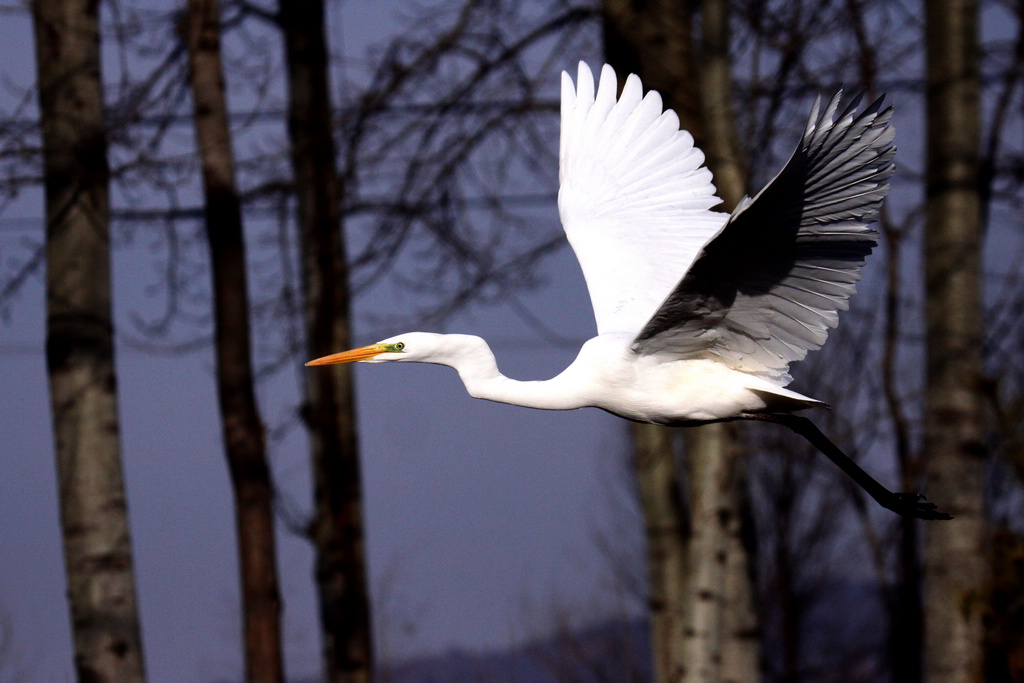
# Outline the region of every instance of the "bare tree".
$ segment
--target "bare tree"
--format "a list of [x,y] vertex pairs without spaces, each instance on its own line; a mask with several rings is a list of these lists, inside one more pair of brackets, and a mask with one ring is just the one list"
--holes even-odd
[[[815,83],[860,82],[868,91],[868,98],[886,91],[896,94],[898,120],[914,122],[914,101],[927,90],[914,74],[913,59],[919,54],[920,17],[900,3],[882,3],[869,0],[848,0],[800,6],[793,3],[746,3],[744,19],[764,32],[764,38],[754,38],[770,46],[776,56],[758,55],[751,64],[789,64],[788,92],[798,92]],[[925,336],[917,327],[918,283],[911,280],[913,267],[904,257],[916,244],[922,211],[897,190],[880,225],[884,240],[886,264],[884,288],[879,289],[878,279],[866,284],[879,315],[862,306],[864,294],[854,304],[862,313],[874,318],[876,342],[858,343],[857,382],[839,376],[843,410],[856,426],[857,441],[895,454],[897,477],[909,491],[920,486],[920,387],[914,371]],[[878,523],[857,511],[876,568],[889,624],[889,660],[896,681],[913,681],[921,678],[919,570],[917,522]],[[985,76],[978,83],[987,95],[984,154],[978,177],[982,199],[998,196],[1009,205],[1019,206],[1019,183],[1013,182],[1014,155],[1001,145],[1008,101],[1020,76],[1018,38],[1009,32],[1020,29],[1006,20],[997,39],[991,32],[982,50],[986,64]],[[907,153],[913,144],[902,146],[898,183],[906,189],[926,179],[916,173],[917,160]],[[798,53],[835,31],[829,60],[811,59]],[[1017,276],[1010,276],[988,310],[1005,311]],[[769,69],[753,93],[757,101],[771,101],[774,75]],[[991,240],[1003,246],[1009,242],[1005,222],[987,226]],[[985,345],[986,353],[1003,345],[1008,338],[990,325]],[[990,10],[1004,9],[1003,20],[1019,16],[1019,3],[991,3]],[[914,140],[915,126],[897,122],[899,140]],[[814,33],[788,28],[806,20],[814,13]],[[1003,168],[1000,190],[993,191],[989,170]],[[1001,273],[988,280],[988,287],[1008,276]],[[971,606],[986,611],[983,596]],[[948,62],[941,70],[957,79]],[[884,403],[870,396],[873,390],[884,397]],[[882,24],[891,27],[887,32],[877,31]],[[989,433],[986,438],[998,443],[996,435]],[[938,499],[942,494],[929,490],[929,495]],[[980,312],[980,300],[971,306]],[[1013,491],[1020,483],[1006,485]]]
[[[759,666],[757,635],[747,554],[742,540],[743,518],[740,503],[743,486],[734,426],[721,424],[685,431],[686,477],[680,477],[670,431],[647,425],[634,425],[636,468],[647,533],[651,612],[656,681],[755,680]],[[639,73],[646,86],[660,92],[666,104],[680,115],[681,127],[691,132],[708,159],[729,211],[743,195],[745,180],[732,115],[728,14],[726,4],[710,1],[703,3],[702,34],[694,34],[692,12],[698,3],[676,2],[627,3],[609,0],[604,3],[604,33],[607,59],[621,71]],[[686,500],[680,494],[685,480]]]
[[927,385],[925,423],[927,490],[957,517],[955,524],[928,525],[926,537],[925,566],[925,675],[930,683],[983,680],[984,621],[991,577],[984,491],[984,471],[987,459],[981,393],[983,334],[981,314],[981,199],[979,191],[980,96],[978,6],[975,0],[943,0],[926,4],[927,87],[927,227],[925,235],[925,256],[927,343]]
[[1004,527],[993,532],[993,581],[992,597],[993,613],[987,623],[985,681],[1011,681],[1015,683],[1024,679],[1024,641],[1021,636],[1024,625],[1024,541],[1020,534]]
[[[725,469],[720,491],[711,497],[717,504],[716,517],[723,536],[718,543],[725,556],[721,568],[721,657],[718,672],[721,681],[754,681],[760,670],[760,637],[759,618],[755,611],[750,540],[754,535],[747,502],[745,443],[738,438],[736,425],[720,424],[701,430],[707,437],[703,445],[706,450],[704,457],[720,459]],[[704,125],[703,146],[722,203],[719,209],[731,212],[744,195],[747,184],[745,153],[740,144],[734,107],[730,3],[726,0],[703,0],[701,4],[701,52],[699,64],[699,82]]]
[[[478,150],[506,135],[511,120],[533,115],[537,86],[523,74],[523,55],[550,35],[579,22],[585,13],[570,8],[520,33],[497,28],[502,11],[515,17],[516,7],[492,7],[470,0],[448,13],[425,15],[422,26],[394,40],[384,51],[368,88],[348,101],[352,104],[341,111],[338,146],[328,83],[328,55],[322,1],[283,2],[275,19],[283,31],[289,87],[289,134],[294,184],[298,200],[305,324],[305,359],[317,357],[351,346],[350,300],[354,292],[377,281],[419,230],[435,245],[436,257],[420,258],[420,262],[437,261],[418,286],[435,287],[454,271],[467,278],[426,317],[445,317],[494,284],[508,292],[528,260],[554,248],[558,241],[549,237],[505,265],[466,234],[465,178],[480,171]],[[317,548],[317,574],[327,676],[332,681],[369,681],[373,668],[362,520],[359,466],[351,377],[346,366],[308,372],[305,416],[312,440],[315,502],[309,531]],[[374,233],[361,252],[347,256],[345,234],[370,227]],[[369,197],[366,187],[378,187],[381,170],[398,180],[388,195]],[[457,78],[445,77],[447,63],[468,54],[475,58],[456,67]],[[510,81],[515,85],[497,96],[496,84]],[[500,214],[501,198],[484,200]],[[508,145],[519,152],[532,146]]]
[[[986,273],[989,282],[1000,283],[986,315],[986,354],[994,379],[983,384],[995,417],[992,438],[994,457],[988,503],[992,554],[991,611],[986,617],[986,680],[1024,681],[1024,581],[1024,530],[1020,525],[1020,506],[1006,501],[1018,501],[1024,474],[1024,369],[1018,359],[1024,350],[1024,269],[1015,257],[1015,263],[1002,274],[989,267]],[[1021,86],[1024,79],[1024,2],[1002,2],[1003,20],[1014,29],[1014,36],[1001,47],[985,47],[987,70],[995,66],[998,77],[994,80],[981,149],[980,167],[983,235],[1007,245],[1012,235],[1020,236],[1018,220],[1006,221],[1007,208],[1011,217],[1018,218],[1024,194],[1024,141],[1007,134],[1021,123],[1014,115],[1012,102],[1021,102]]]
[[[538,82],[550,83],[550,70],[537,70],[542,76],[526,75],[524,54],[540,45],[554,53],[573,43],[551,43],[547,38],[580,22],[590,14],[571,7],[534,25],[524,22],[507,25],[483,3],[467,2],[458,11],[438,13],[373,54],[371,80],[346,93],[342,107],[332,109],[327,87],[327,50],[322,32],[322,4],[297,2],[271,14],[250,3],[225,3],[224,31],[238,31],[252,15],[286,30],[286,67],[298,94],[288,100],[294,144],[249,160],[241,155],[236,166],[243,185],[251,188],[240,195],[245,211],[265,212],[268,200],[287,210],[294,195],[298,200],[305,263],[297,270],[308,279],[304,291],[309,301],[291,308],[286,300],[293,280],[283,274],[280,291],[256,290],[251,314],[256,329],[288,328],[281,317],[298,308],[301,327],[313,325],[307,339],[326,351],[347,347],[348,278],[365,289],[376,284],[407,244],[415,244],[429,273],[420,289],[437,295],[426,316],[440,318],[468,302],[532,283],[530,264],[559,245],[559,235],[532,233],[530,239],[493,241],[494,230],[475,226],[481,215],[504,216],[508,208],[498,184],[478,194],[481,185],[471,185],[504,164],[494,156],[485,166],[482,151],[494,145],[516,155],[542,157],[539,130],[553,120],[557,105],[538,99]],[[309,524],[294,525],[316,540],[321,550],[317,568],[325,630],[325,656],[331,675],[369,677],[371,645],[353,427],[350,386],[323,380],[323,372],[306,375],[324,401],[312,400],[298,411],[322,438],[316,478],[316,505]],[[125,170],[135,196],[152,181],[156,197],[168,197],[167,315],[143,330],[157,334],[183,321],[201,329],[189,349],[205,345],[208,295],[193,279],[178,278],[187,268],[206,267],[180,260],[174,222],[184,217],[191,222],[199,211],[173,203],[188,181],[180,159],[162,157],[159,141],[136,151],[139,167]],[[275,349],[262,334],[255,354],[264,364],[252,374],[256,382],[281,367],[297,367],[312,356],[299,332]],[[167,95],[162,111],[150,111],[148,124],[165,131],[192,120],[180,115],[180,99]],[[375,234],[351,259],[344,258],[341,223]],[[279,122],[281,112],[257,110],[234,120]],[[345,135],[339,155],[330,138],[336,120]],[[242,69],[250,55],[226,55],[227,68]],[[449,63],[468,68],[453,79]],[[546,157],[536,165],[555,174]],[[130,122],[139,111],[117,112]],[[281,233],[290,233],[291,222],[283,218]],[[516,16],[511,3],[496,8]],[[529,125],[519,128],[509,122],[518,117]],[[464,54],[475,54],[479,61],[465,62]],[[514,232],[514,223],[501,226],[504,233]],[[165,89],[178,93],[171,77]],[[533,201],[553,201],[553,192]],[[154,48],[152,41],[135,49]]]
[[55,434],[62,530],[77,674],[82,681],[142,681],[144,673],[120,449],[111,303],[108,170],[100,64],[98,3],[81,0],[39,0],[32,5],[36,41],[46,198],[47,320],[47,359]]
[[[328,57],[322,0],[291,0],[280,3],[279,20],[284,36],[288,82],[288,126],[294,182],[298,202],[307,349],[308,359],[350,347],[350,308],[349,275],[340,210],[341,180],[338,176],[328,75]],[[316,548],[316,574],[327,681],[359,683],[371,681],[373,663],[359,461],[351,374],[349,366],[334,366],[327,371],[308,373],[305,414],[311,438],[315,507],[309,531]]]
[[240,200],[235,181],[235,165],[231,142],[220,49],[220,14],[216,0],[189,0],[182,27],[189,58],[189,71],[195,111],[195,129],[202,166],[206,229],[211,261],[217,383],[225,449],[234,493],[242,591],[246,679],[252,683],[283,681],[280,620],[281,604],[278,586],[274,530],[273,485],[266,454],[265,433],[256,404],[251,353],[246,254]]
[[[740,507],[742,480],[735,426],[720,424],[685,431],[686,477],[679,476],[671,438],[663,429],[646,425],[634,426],[637,470],[647,532],[652,635],[657,681],[754,680],[759,669],[757,617],[754,612],[748,555],[742,541],[743,515]],[[732,113],[731,62],[729,58],[729,18],[726,3],[661,2],[627,3],[610,0],[604,3],[605,52],[614,67],[638,73],[647,87],[658,90],[705,153],[724,201],[724,210],[731,210],[743,195],[745,179]],[[701,11],[701,34],[694,34],[693,12]],[[685,505],[679,496],[684,480],[687,494]]]
[[[654,678],[659,683],[684,680],[688,666],[700,669],[696,660],[687,658],[685,622],[688,609],[686,579],[690,570],[688,544],[694,524],[703,524],[706,519],[695,520],[688,510],[682,487],[683,479],[676,450],[674,429],[636,424],[631,427],[633,438],[634,464],[645,533],[648,579],[648,597]],[[695,80],[692,18],[688,3],[656,2],[640,4],[607,0],[602,4],[603,34],[606,59],[621,73],[638,73],[646,87],[660,91],[667,106],[678,111],[682,127],[698,135],[699,107],[692,84]]]
[[699,65],[700,102],[708,167],[713,168],[716,188],[723,202],[720,208],[725,211],[732,211],[745,194],[747,185],[746,156],[739,141],[735,111],[735,96],[733,86],[732,33],[731,26],[732,14],[729,3],[722,0],[701,0],[701,53]]

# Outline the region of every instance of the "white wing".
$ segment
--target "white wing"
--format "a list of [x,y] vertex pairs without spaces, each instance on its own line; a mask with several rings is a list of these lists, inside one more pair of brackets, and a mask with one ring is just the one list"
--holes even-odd
[[576,90],[568,73],[562,73],[559,211],[566,235],[581,265],[593,305],[598,333],[625,332],[634,335],[644,326],[687,271],[701,249],[720,229],[729,215],[708,210],[718,203],[710,171],[702,167],[704,157],[688,132],[680,131],[678,116],[671,110],[663,112],[661,98],[654,90],[643,96],[640,78],[631,74],[616,102],[617,79],[611,66],[604,65],[596,95],[591,70],[580,62]]
[[713,358],[739,370],[788,383],[788,365],[824,344],[829,330],[838,323],[838,311],[846,309],[866,257],[876,244],[877,233],[868,226],[877,219],[888,190],[895,152],[891,106],[882,110],[880,99],[856,115],[858,97],[835,119],[841,93],[836,93],[819,118],[820,101],[815,103],[802,140],[784,169],[754,198],[742,200],[721,232],[704,247],[699,258],[635,339],[633,347],[638,353],[669,353],[680,358]]

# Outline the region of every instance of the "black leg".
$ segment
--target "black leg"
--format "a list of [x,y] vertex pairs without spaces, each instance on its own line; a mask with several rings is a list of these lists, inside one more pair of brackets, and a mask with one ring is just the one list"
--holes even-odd
[[893,493],[879,483],[829,440],[808,418],[790,414],[756,414],[749,418],[782,424],[806,439],[841,469],[882,506],[903,516],[934,520],[947,520],[953,518],[948,514],[937,510],[935,505],[927,502],[922,495],[914,493]]

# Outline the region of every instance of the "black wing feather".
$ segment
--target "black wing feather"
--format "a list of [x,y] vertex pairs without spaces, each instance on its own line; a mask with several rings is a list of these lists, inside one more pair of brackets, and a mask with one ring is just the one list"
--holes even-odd
[[783,170],[754,199],[744,198],[720,232],[705,245],[694,264],[632,342],[636,353],[670,353],[683,358],[715,358],[743,371],[786,378],[789,363],[803,358],[808,351],[820,347],[838,320],[838,310],[846,310],[865,259],[877,243],[877,232],[868,226],[877,220],[894,168],[892,107],[882,108],[882,98],[855,115],[859,96],[833,121],[842,92],[836,92],[819,119],[820,100],[816,102],[802,140]]

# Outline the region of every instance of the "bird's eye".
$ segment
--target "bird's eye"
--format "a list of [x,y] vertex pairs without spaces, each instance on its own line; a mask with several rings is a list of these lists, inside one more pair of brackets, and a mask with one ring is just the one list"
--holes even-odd
[[394,347],[396,350],[401,351],[405,348],[405,346],[404,342],[397,342]]

